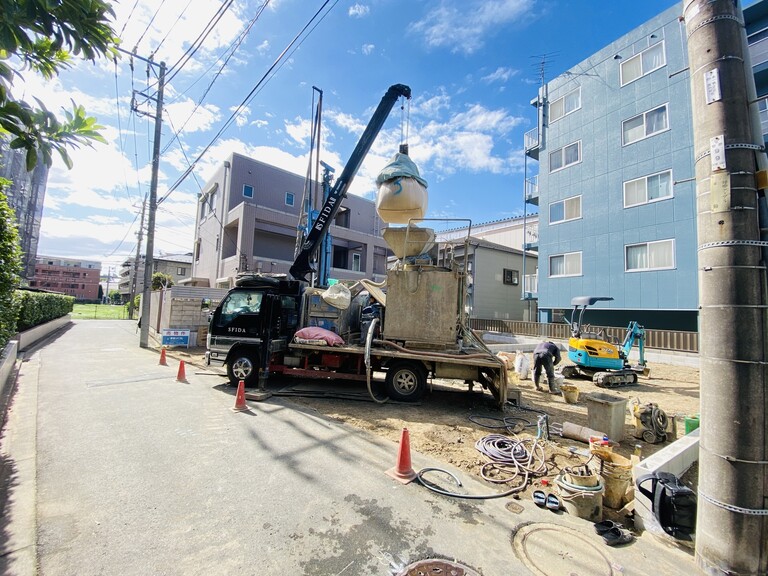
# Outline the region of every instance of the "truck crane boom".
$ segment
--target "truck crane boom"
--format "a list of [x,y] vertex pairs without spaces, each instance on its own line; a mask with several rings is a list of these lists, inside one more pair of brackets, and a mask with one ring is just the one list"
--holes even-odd
[[306,275],[314,271],[310,263],[317,251],[339,209],[349,187],[374,141],[384,124],[395,103],[401,96],[410,99],[411,95],[411,88],[402,84],[396,84],[389,87],[379,104],[350,157],[341,174],[336,180],[325,201],[290,270],[290,274],[294,279],[307,282]]

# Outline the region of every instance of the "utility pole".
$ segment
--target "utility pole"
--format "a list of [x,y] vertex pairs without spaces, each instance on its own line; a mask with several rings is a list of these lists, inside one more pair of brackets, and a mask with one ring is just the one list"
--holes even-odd
[[[141,303],[141,311],[140,347],[148,348],[150,317],[150,298],[152,281],[154,240],[155,217],[157,206],[157,192],[162,120],[163,96],[166,66],[164,61],[159,64],[158,89],[156,100],[156,107],[153,148],[153,155],[147,221],[147,238],[143,287]],[[148,65],[155,65],[152,61],[148,59]]]
[[142,203],[139,230],[137,236],[137,246],[136,253],[133,265],[133,272],[131,275],[131,285],[129,297],[129,303],[128,307],[129,319],[133,320],[134,304],[138,282],[138,270],[140,258],[140,253],[143,240],[143,236],[144,222],[146,210],[146,198]]
[[758,216],[758,201],[768,184],[765,172],[758,172],[756,154],[764,154],[761,134],[755,134],[750,113],[751,70],[745,70],[749,57],[746,47],[744,23],[739,3],[732,0],[683,0],[683,14],[687,34],[693,120],[698,239],[701,420],[699,458],[698,509],[695,556],[697,566],[707,575],[767,575],[768,567],[768,430],[766,425],[768,352],[768,284]]

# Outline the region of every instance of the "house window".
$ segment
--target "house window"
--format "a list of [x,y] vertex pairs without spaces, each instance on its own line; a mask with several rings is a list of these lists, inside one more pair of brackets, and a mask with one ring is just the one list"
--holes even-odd
[[177,267],[177,271],[176,274],[180,276],[182,276],[186,275],[186,268],[184,267]]
[[669,130],[667,104],[643,113],[627,120],[622,123],[622,129],[623,145],[627,145],[667,130]]
[[581,95],[580,86],[564,96],[552,102],[549,106],[549,119],[551,123],[581,108]]
[[360,272],[361,270],[361,254],[357,253],[353,253],[352,256],[352,270],[356,272]]
[[549,220],[550,224],[560,223],[581,218],[581,196],[576,196],[556,202],[550,204],[549,209]]
[[581,161],[581,142],[579,141],[554,151],[550,153],[550,172],[554,172],[566,167],[577,163]]
[[209,199],[209,211],[211,214],[215,213],[216,209],[216,202],[217,192],[215,191],[210,194]]
[[568,253],[550,256],[549,261],[549,277],[580,276],[582,273],[582,252]]
[[629,181],[624,183],[624,207],[630,207],[657,201],[672,197],[672,178],[671,171],[666,171],[660,173]]
[[503,283],[507,285],[519,285],[519,271],[511,269],[503,269]]
[[244,186],[243,184],[243,197],[252,199],[254,196],[254,191],[253,186],[245,184]]
[[665,240],[631,245],[625,247],[625,268],[626,272],[670,269],[675,268],[674,239]]
[[285,205],[287,206],[294,207],[295,197],[294,193],[290,192],[286,192],[285,195]]
[[624,61],[620,66],[621,86],[628,84],[664,66],[665,62],[664,43],[660,42],[648,48],[642,52]]
[[345,208],[341,208],[337,214],[334,220],[334,225],[345,228],[350,228],[350,210]]

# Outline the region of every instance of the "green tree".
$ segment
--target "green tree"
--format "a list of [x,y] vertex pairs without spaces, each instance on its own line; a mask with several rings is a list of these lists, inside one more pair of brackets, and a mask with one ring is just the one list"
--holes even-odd
[[100,284],[98,288],[98,293],[97,298],[100,304],[103,300],[104,294],[104,289],[102,285]]
[[152,290],[159,290],[164,288],[168,288],[174,285],[174,281],[171,275],[160,272],[155,272],[152,276],[152,285],[151,283]]
[[110,3],[103,0],[69,0],[65,2],[46,0],[1,0],[2,14],[0,18],[0,133],[10,137],[10,147],[16,149],[25,149],[27,170],[31,170],[40,160],[50,167],[54,149],[69,168],[73,165],[66,148],[77,148],[94,140],[104,142],[95,119],[86,115],[85,109],[72,101],[72,110],[64,110],[65,120],[60,120],[35,97],[36,106],[15,98],[11,93],[15,78],[23,78],[22,72],[27,70],[39,72],[46,80],[53,77],[60,71],[71,66],[73,56],[92,61],[100,57],[115,57],[118,40],[110,24],[114,14]]
[[118,289],[114,289],[109,292],[109,301],[114,304],[118,304],[119,303],[121,299],[121,295]]
[[10,183],[6,180],[0,178],[0,349],[2,349],[11,337],[15,334],[18,315],[18,304],[14,297],[14,293],[19,283],[19,277],[22,267],[21,251],[19,244],[15,214],[8,204],[7,199],[2,189]]

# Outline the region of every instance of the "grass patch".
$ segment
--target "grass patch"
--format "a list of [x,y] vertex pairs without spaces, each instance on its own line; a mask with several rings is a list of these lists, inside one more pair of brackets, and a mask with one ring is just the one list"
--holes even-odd
[[74,304],[73,310],[70,316],[74,319],[93,320],[105,320],[128,319],[128,310],[127,306],[123,305],[95,304]]

